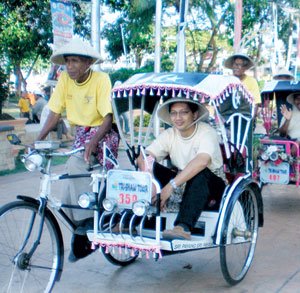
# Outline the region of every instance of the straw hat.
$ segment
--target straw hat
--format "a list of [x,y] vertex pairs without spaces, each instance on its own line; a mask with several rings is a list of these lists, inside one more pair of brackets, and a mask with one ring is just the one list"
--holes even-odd
[[83,41],[78,38],[73,38],[69,43],[65,44],[54,52],[50,58],[51,62],[55,64],[61,65],[65,65],[65,61],[64,56],[67,55],[72,55],[92,58],[94,64],[101,63],[102,59],[100,55],[91,45],[86,42]]
[[207,119],[209,115],[209,113],[205,106],[201,105],[199,102],[185,98],[171,98],[162,104],[158,110],[157,114],[159,119],[163,121],[163,122],[167,124],[172,125],[171,119],[170,117],[169,108],[170,104],[179,103],[187,103],[194,104],[198,106],[198,110],[199,116],[198,118],[193,124],[197,123],[198,121]]
[[241,53],[236,53],[226,59],[224,63],[224,65],[226,68],[233,69],[233,65],[234,61],[236,58],[240,58],[248,61],[248,65],[244,67],[247,70],[253,67],[254,66],[254,62],[253,61],[250,57],[245,54]]
[[273,77],[274,80],[282,80],[280,79],[287,80],[293,80],[294,78],[293,74],[288,70],[285,68],[279,68],[277,72]]
[[293,93],[287,96],[287,102],[293,105],[294,105],[294,100],[295,96],[300,96],[300,92],[297,92]]

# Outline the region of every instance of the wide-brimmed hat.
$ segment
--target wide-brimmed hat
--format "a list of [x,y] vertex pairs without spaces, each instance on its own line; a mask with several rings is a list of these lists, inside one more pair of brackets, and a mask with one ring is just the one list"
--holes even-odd
[[198,121],[207,119],[209,115],[209,113],[205,106],[201,105],[199,102],[185,98],[171,98],[162,104],[159,108],[157,114],[158,118],[167,124],[172,125],[169,109],[170,105],[176,103],[187,103],[194,104],[198,106],[198,110],[199,116],[198,118],[193,124],[197,123]]
[[273,79],[276,80],[285,79],[292,80],[294,79],[294,75],[288,70],[285,68],[280,68],[276,71],[278,72],[274,75],[273,74]]
[[294,100],[295,96],[299,96],[298,95],[300,96],[300,92],[297,92],[293,93],[287,96],[287,102],[293,105],[294,105]]
[[254,66],[254,62],[253,61],[250,57],[245,54],[241,53],[236,53],[226,59],[224,63],[224,65],[226,68],[233,69],[233,64],[235,59],[238,58],[244,59],[248,61],[248,65],[246,67],[245,65],[246,71]]
[[91,45],[86,42],[85,42],[78,38],[73,38],[72,40],[55,51],[53,53],[50,59],[54,64],[63,65],[65,65],[65,61],[64,56],[67,55],[73,55],[77,56],[88,57],[92,59],[94,64],[96,64],[102,62],[102,59],[100,55]]

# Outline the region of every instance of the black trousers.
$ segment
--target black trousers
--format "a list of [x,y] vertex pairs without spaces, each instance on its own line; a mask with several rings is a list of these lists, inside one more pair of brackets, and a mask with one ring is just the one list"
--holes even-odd
[[[187,181],[185,189],[180,206],[179,212],[175,221],[173,225],[184,224],[191,229],[194,227],[199,217],[205,206],[210,198],[221,198],[225,188],[225,184],[223,180],[212,172],[207,168],[206,168]],[[170,169],[159,164],[155,162],[153,166],[153,172],[154,176],[159,182],[162,188],[171,181],[170,180],[176,176],[177,172]]]

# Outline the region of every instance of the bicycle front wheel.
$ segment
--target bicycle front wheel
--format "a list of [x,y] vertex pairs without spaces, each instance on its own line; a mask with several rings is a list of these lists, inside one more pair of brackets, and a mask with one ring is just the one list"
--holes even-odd
[[41,238],[36,248],[30,256],[32,249],[37,239],[41,225],[41,218],[38,214],[38,207],[35,203],[20,201],[16,201],[0,207],[0,266],[1,270],[0,279],[0,292],[48,292],[52,289],[61,266],[61,244],[59,240],[59,235],[54,222],[48,215],[45,215]]

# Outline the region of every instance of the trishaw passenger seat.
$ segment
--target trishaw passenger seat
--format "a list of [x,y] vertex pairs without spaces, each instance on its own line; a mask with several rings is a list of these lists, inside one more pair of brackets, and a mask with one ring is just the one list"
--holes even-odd
[[227,139],[225,142],[223,139],[223,144],[220,145],[223,156],[224,166],[224,171],[229,184],[230,184],[238,177],[246,173],[246,167],[247,155],[248,151],[246,143],[247,143],[247,138],[249,134],[251,123],[251,118],[246,116],[241,113],[233,113],[227,120],[225,124],[226,129],[227,129],[226,133]]
[[246,169],[246,149],[245,147],[242,155],[239,150],[235,148],[233,144],[229,143],[230,147],[230,150],[234,150],[230,152],[230,157],[228,158],[227,159],[224,144],[220,144],[221,152],[223,157],[224,167],[224,172],[227,180],[230,185],[237,177],[238,177],[245,173]]

